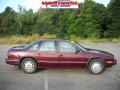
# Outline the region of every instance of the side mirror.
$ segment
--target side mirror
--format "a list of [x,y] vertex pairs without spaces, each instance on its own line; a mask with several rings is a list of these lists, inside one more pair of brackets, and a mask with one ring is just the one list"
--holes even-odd
[[77,49],[75,53],[76,54],[77,54],[81,51]]

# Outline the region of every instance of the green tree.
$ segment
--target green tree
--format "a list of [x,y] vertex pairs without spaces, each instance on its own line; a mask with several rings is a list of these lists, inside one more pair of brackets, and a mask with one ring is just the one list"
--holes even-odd
[[97,26],[96,28],[99,29],[100,33],[99,31],[99,36],[100,38],[104,38],[104,32],[107,30],[106,25],[106,20],[105,22],[106,18],[106,9],[104,5],[102,4],[96,3],[93,7],[93,18]]
[[22,31],[23,35],[31,35],[32,34],[32,30],[35,29],[33,27],[36,23],[36,18],[34,14],[32,9],[28,10],[29,11],[25,10],[24,11],[21,18],[22,20],[21,19],[22,23]]
[[39,9],[41,10],[36,13],[37,20],[36,18],[36,23],[34,27],[34,31],[32,32],[36,33],[40,33],[38,34],[42,35],[46,33],[48,33],[52,34],[56,31],[55,30],[54,26],[52,20],[53,13],[52,15],[52,10],[48,9]]
[[106,24],[107,28],[107,31],[105,31],[104,36],[108,38],[110,37],[114,37],[118,38],[120,35],[120,0],[111,0],[107,8],[107,26]]
[[14,22],[15,24],[15,18],[14,18],[16,15],[15,11],[13,11],[13,9],[9,7],[6,7],[5,11],[2,13],[1,12],[0,19],[0,35],[2,36],[7,35],[11,35],[12,33],[12,35],[16,33],[15,26]]
[[23,27],[22,29],[23,25],[22,19],[23,21],[22,17],[23,13],[25,9],[26,8],[24,8],[20,5],[18,5],[18,9],[19,11],[16,16],[15,18],[16,22],[15,24],[16,26],[17,33],[18,35],[22,35],[23,33],[23,29],[22,31]]
[[99,25],[100,24],[97,24],[95,19],[94,18],[94,7],[96,4],[94,1],[90,0],[85,0],[84,4],[80,7],[81,9],[81,11],[79,17],[80,20],[77,21],[80,21],[80,26],[78,28],[79,31],[78,31],[80,34],[81,36],[83,32],[83,36],[86,37],[99,38],[100,37],[99,32],[100,32]]

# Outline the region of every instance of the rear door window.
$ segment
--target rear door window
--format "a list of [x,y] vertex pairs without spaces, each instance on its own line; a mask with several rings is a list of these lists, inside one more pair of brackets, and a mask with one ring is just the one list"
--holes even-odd
[[55,44],[54,41],[44,41],[46,42],[42,42],[40,47],[39,50],[39,51],[43,51],[48,52],[46,51],[56,52]]

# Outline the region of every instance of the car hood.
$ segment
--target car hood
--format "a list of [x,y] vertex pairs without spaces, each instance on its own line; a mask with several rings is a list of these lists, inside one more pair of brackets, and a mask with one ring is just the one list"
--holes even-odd
[[88,52],[99,53],[108,55],[113,56],[115,56],[113,54],[105,51],[94,49],[86,48],[86,49]]

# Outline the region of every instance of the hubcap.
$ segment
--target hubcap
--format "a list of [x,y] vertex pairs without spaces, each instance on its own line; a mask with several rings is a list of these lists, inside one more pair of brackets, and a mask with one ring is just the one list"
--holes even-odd
[[102,66],[100,62],[95,62],[91,65],[91,69],[94,73],[98,73],[101,72],[102,68]]
[[29,72],[33,70],[34,68],[34,66],[32,62],[30,61],[26,61],[24,64],[24,69]]

